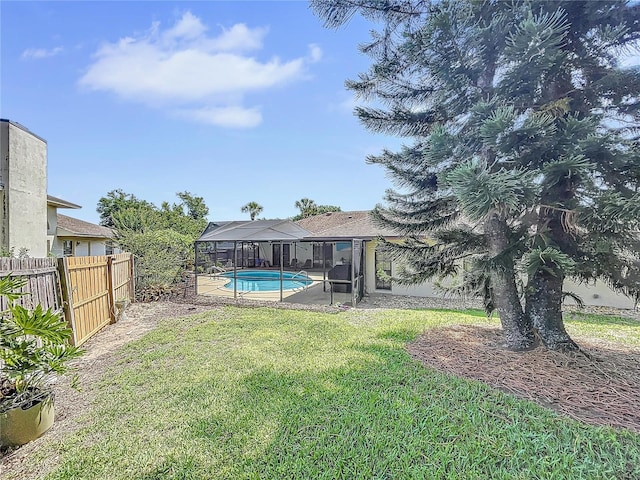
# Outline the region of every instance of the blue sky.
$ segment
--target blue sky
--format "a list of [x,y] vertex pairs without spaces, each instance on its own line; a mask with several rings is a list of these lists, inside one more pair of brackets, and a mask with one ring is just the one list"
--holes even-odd
[[163,201],[178,201],[174,193],[185,190],[205,198],[212,220],[243,219],[240,207],[251,200],[262,204],[265,218],[285,218],[296,214],[295,201],[307,196],[320,204],[338,205],[344,210],[372,209],[391,185],[382,168],[365,164],[365,155],[379,152],[384,147],[397,148],[399,140],[366,132],[351,112],[355,103],[343,83],[369,67],[369,59],[357,51],[357,44],[367,40],[372,25],[356,17],[340,30],[326,30],[303,1],[102,2],[23,2],[1,1],[1,117],[20,123],[48,141],[48,193],[84,206],[81,210],[62,212],[97,224],[96,202],[109,191],[118,188],[159,205]]

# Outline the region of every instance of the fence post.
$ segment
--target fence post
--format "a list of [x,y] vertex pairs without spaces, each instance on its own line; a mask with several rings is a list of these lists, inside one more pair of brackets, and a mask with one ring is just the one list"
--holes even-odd
[[130,281],[129,286],[130,284],[130,299],[132,303],[135,302],[135,275],[134,254],[130,253],[129,269]]
[[107,284],[108,296],[107,294],[109,312],[110,320],[110,324],[116,323],[117,320],[116,315],[116,303],[114,287],[113,278],[113,256],[107,256]]
[[61,287],[63,308],[66,319],[71,328],[73,333],[72,342],[73,346],[78,344],[77,331],[75,323],[75,319],[72,296],[68,266],[68,260],[66,257],[58,258],[58,266],[60,277],[60,283]]

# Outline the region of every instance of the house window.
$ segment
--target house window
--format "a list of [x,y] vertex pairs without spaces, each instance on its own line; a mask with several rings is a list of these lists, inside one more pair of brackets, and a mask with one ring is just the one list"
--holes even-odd
[[[291,253],[290,255],[291,249],[291,244],[282,244],[282,254],[283,266],[286,267],[290,265]],[[280,266],[280,244],[274,243],[272,249],[272,262],[271,262],[273,266]]]
[[386,252],[376,251],[375,253],[376,289],[381,290],[391,290],[391,261]]
[[113,241],[106,241],[105,246],[105,255],[113,255],[114,251]]
[[333,244],[321,243],[323,244],[313,244],[313,264],[315,268],[322,268],[323,264],[323,258],[324,256],[325,267],[330,269],[333,265]]
[[73,256],[73,241],[69,240],[65,240],[64,242],[63,240],[63,254],[65,257],[68,256]]

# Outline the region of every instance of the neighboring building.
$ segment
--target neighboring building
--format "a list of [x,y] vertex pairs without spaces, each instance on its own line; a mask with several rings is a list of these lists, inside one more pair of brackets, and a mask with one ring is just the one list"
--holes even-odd
[[[58,209],[62,208],[69,209],[80,209],[81,206],[47,194],[47,251],[51,254],[56,256],[62,256],[62,250],[57,249],[56,243],[58,220]],[[57,250],[61,253],[58,255]]]
[[20,124],[4,119],[0,119],[0,246],[5,252],[13,249],[16,255],[24,248],[30,257],[44,257],[48,254],[46,221],[47,215],[47,142]]
[[50,254],[61,256],[103,255],[113,252],[113,233],[110,229],[63,215],[57,213],[58,209],[80,209],[80,206],[62,199],[47,195],[47,142],[20,124],[0,118],[0,248],[5,254],[13,250],[14,256],[24,252],[31,257],[45,257]]
[[51,253],[57,257],[66,256],[79,256],[108,255],[120,252],[114,245],[114,234],[110,228],[80,220],[57,213],[56,234]]

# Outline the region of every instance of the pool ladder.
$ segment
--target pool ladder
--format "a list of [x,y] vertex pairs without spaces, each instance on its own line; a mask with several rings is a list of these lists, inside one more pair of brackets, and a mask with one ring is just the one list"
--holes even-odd
[[[302,270],[297,273],[292,275],[291,280],[295,279],[298,276],[303,276],[307,278],[308,279],[310,279],[307,272],[303,270]],[[303,291],[307,289],[308,288],[308,284],[307,281],[302,281],[303,285],[302,289]]]

